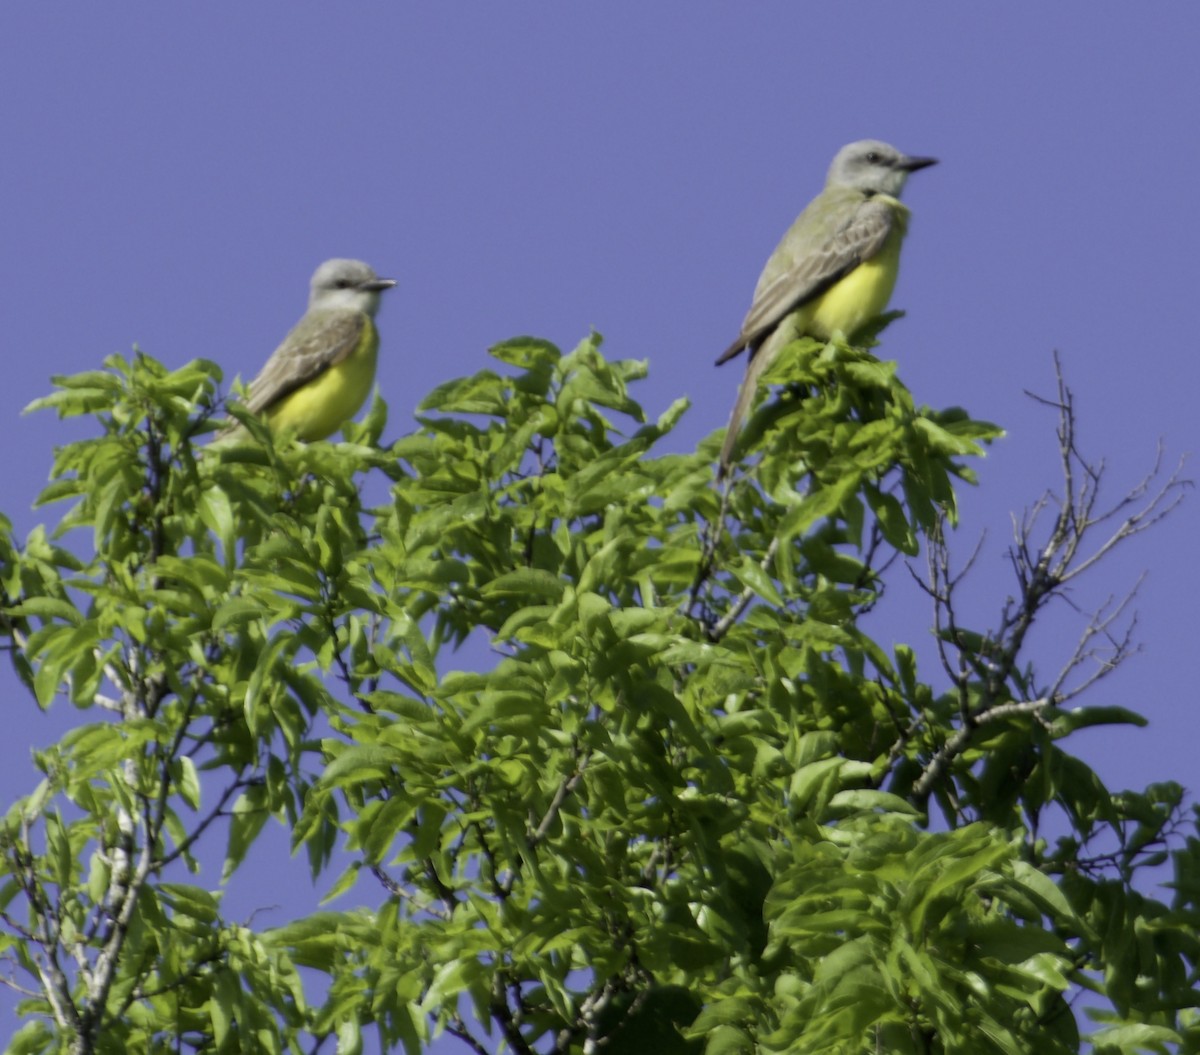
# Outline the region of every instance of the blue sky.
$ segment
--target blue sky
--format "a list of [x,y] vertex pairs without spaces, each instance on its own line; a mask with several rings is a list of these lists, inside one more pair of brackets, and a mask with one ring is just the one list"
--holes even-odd
[[[651,375],[635,394],[653,415],[684,394],[694,403],[675,441],[682,449],[725,423],[741,368],[711,364],[736,333],[762,263],[797,212],[820,188],[830,157],[845,142],[870,135],[943,162],[913,177],[905,196],[914,214],[893,306],[907,310],[881,346],[921,404],[962,406],[1009,429],[979,469],[982,487],[963,499],[962,554],[987,530],[972,607],[986,624],[1007,592],[1008,518],[1058,482],[1053,416],[1023,393],[1053,393],[1052,350],[1059,349],[1078,402],[1083,450],[1107,463],[1113,500],[1150,468],[1160,438],[1170,461],[1197,447],[1196,208],[1199,9],[1184,5],[690,4],[675,1],[637,5],[464,4],[7,6],[0,16],[0,309],[8,329],[0,429],[7,450],[2,507],[21,535],[58,512],[31,510],[57,445],[81,430],[20,409],[49,389],[49,375],[87,370],[134,344],[172,366],[203,355],[248,379],[303,310],[309,274],[327,256],[358,256],[400,282],[382,307],[379,385],[391,408],[391,436],[408,431],[419,398],[438,382],[488,366],[487,346],[529,332],[570,347],[595,327],[611,356],[649,359]],[[1194,500],[1083,583],[1075,599],[1085,607],[1148,574],[1137,604],[1145,652],[1091,694],[1091,703],[1129,705],[1152,720],[1148,731],[1089,731],[1077,743],[1111,788],[1171,778],[1197,789],[1193,656],[1200,578],[1195,555],[1199,508]],[[0,670],[9,701],[0,782],[6,801],[33,786],[29,747],[51,741],[74,713],[38,714]],[[1060,656],[1082,628],[1064,605],[1036,629],[1039,655]],[[909,638],[928,614],[922,605],[879,629],[885,644]]]

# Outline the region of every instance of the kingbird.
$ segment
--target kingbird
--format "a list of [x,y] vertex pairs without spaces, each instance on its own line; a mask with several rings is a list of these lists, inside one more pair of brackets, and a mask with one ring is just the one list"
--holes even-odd
[[730,419],[718,469],[718,480],[728,473],[739,428],[757,390],[758,381],[785,345],[805,335],[825,341],[837,335],[847,340],[886,308],[897,278],[900,252],[910,212],[898,199],[909,173],[936,163],[934,158],[909,156],[878,140],[862,140],[843,147],[832,162],[823,191],[798,216],[766,263],[738,337],[715,362],[719,365],[748,348],[750,359]]
[[311,277],[308,310],[272,354],[249,386],[244,404],[249,411],[262,415],[274,431],[286,429],[305,442],[325,439],[359,411],[369,392],[375,376],[379,337],[374,321],[382,292],[397,284],[393,279],[380,278],[372,268],[361,261],[336,258],[323,262]]

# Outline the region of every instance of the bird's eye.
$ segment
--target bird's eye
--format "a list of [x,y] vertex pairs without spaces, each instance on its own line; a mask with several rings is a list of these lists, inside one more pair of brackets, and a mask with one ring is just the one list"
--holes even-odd
[[350,281],[344,279],[338,280],[335,284],[335,288],[343,289],[348,288],[353,284]]
[[878,163],[881,159],[881,155],[874,151],[870,151],[865,155],[865,159],[871,164]]

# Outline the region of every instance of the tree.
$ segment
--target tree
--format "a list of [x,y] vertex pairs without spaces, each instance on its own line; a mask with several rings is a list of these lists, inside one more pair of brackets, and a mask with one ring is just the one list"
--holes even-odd
[[[1078,1052],[1082,993],[1101,1005],[1095,1052],[1198,1051],[1200,839],[1177,784],[1114,794],[1063,743],[1081,727],[1142,722],[1129,711],[1075,701],[1133,648],[1123,604],[1094,613],[1060,670],[1044,676],[1026,658],[1026,631],[1076,577],[1172,508],[1184,481],[1158,471],[1108,511],[1098,504],[1099,476],[1076,451],[1070,392],[1058,391],[1064,491],[1021,524],[1012,553],[1017,586],[991,633],[962,626],[948,538],[955,521],[955,481],[974,482],[968,462],[1000,431],[959,411],[918,408],[890,364],[847,344],[798,341],[769,379],[787,383],[753,417],[741,442],[752,465],[724,491],[713,486],[717,433],[692,454],[656,453],[686,408],[681,400],[650,424],[627,391],[645,365],[604,360],[594,336],[566,356],[543,340],[517,339],[491,350],[504,368],[443,384],[423,402],[420,433],[384,446],[381,402],[340,443],[294,444],[252,423],[245,443],[204,448],[219,401],[217,367],[200,361],[171,372],[142,354],[66,379],[38,406],[97,419],[98,435],[60,448],[43,502],[71,503],[57,531],[1,541],[5,637],[21,680],[41,707],[76,705],[82,723],[35,758],[42,782],[8,811],[3,828],[2,940],[11,980],[25,992],[12,1052],[286,1051],[360,1051],[365,1032],[412,1053],[442,1032],[481,1052]],[[235,877],[266,824],[284,823],[331,899],[352,890],[356,908],[321,911],[270,929],[224,918],[220,895],[187,875],[224,846],[223,878]],[[913,647],[881,648],[862,620],[923,545],[943,670],[923,676]],[[1171,863],[1176,886],[1169,906],[1141,889],[1144,869]]]

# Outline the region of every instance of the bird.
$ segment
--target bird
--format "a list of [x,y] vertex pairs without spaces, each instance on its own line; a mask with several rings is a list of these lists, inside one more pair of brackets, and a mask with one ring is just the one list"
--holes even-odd
[[[274,433],[286,430],[303,442],[326,439],[359,411],[370,390],[375,376],[379,339],[374,319],[380,303],[381,293],[397,285],[394,279],[380,278],[370,266],[359,260],[336,258],[324,261],[311,276],[308,309],[268,359],[248,387],[243,403],[246,409],[263,417]],[[226,429],[224,435],[240,430],[236,424]]]
[[911,211],[898,200],[909,174],[937,163],[933,157],[911,156],[880,140],[866,139],[846,145],[834,156],[823,191],[805,207],[769,258],[758,281],[749,310],[737,337],[715,362],[720,365],[747,349],[750,359],[733,408],[719,462],[718,481],[727,476],[740,426],[755,396],[759,380],[784,346],[804,335],[826,341],[838,336],[848,340],[886,308],[897,278],[900,252]]

